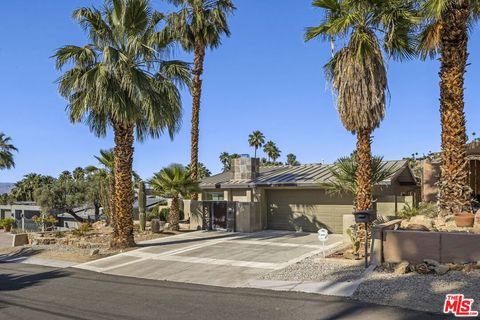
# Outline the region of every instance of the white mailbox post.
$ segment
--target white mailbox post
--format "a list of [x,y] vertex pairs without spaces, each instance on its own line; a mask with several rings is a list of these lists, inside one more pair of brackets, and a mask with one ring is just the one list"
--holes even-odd
[[322,242],[323,250],[323,256],[325,260],[325,243],[328,239],[328,230],[327,230],[323,228],[321,229],[319,229],[317,233],[318,233],[318,239]]

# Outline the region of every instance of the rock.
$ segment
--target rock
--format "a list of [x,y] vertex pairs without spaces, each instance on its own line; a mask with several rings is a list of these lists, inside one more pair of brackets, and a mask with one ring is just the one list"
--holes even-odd
[[428,265],[434,266],[435,267],[439,267],[440,265],[441,264],[437,261],[432,259],[424,259],[423,261]]
[[92,249],[89,254],[90,256],[94,256],[98,254],[99,254],[99,249]]
[[467,264],[463,267],[463,271],[468,273],[469,272],[473,271],[474,268],[472,264]]
[[442,217],[438,217],[436,218],[435,218],[433,222],[435,227],[437,228],[441,228],[446,226],[446,222],[445,219],[441,218]]
[[409,263],[404,261],[404,262],[399,263],[395,268],[394,271],[395,274],[400,275],[408,273],[410,271],[409,267]]
[[151,229],[152,233],[160,233],[160,220],[158,219],[152,219],[151,222]]
[[429,229],[433,227],[434,223],[432,218],[429,218],[424,215],[418,215],[410,218],[409,223],[410,224],[418,225],[422,225]]
[[454,263],[449,263],[448,265],[450,270],[459,271],[463,270],[463,265]]
[[359,257],[351,252],[344,252],[343,255],[344,258],[347,259],[354,260],[358,260],[359,258]]
[[98,230],[103,228],[107,226],[106,222],[102,221],[98,221],[92,224],[92,228],[95,230]]
[[435,273],[439,275],[443,275],[447,273],[450,269],[448,265],[440,265],[434,268]]
[[430,229],[424,225],[416,224],[408,224],[407,228],[405,228],[409,230],[420,231],[430,231]]
[[427,274],[431,272],[432,271],[428,266],[426,263],[420,263],[415,266],[415,271],[420,274]]

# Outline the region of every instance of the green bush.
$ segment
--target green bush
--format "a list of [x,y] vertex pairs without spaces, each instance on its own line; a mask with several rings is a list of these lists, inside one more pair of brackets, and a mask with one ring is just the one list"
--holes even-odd
[[430,218],[433,218],[437,216],[437,211],[438,213],[437,207],[435,204],[431,203],[422,203],[417,207],[413,206],[408,203],[407,202],[399,213],[399,216],[404,219],[408,219],[414,216],[420,215],[424,215]]
[[15,223],[15,219],[13,218],[7,218],[3,219],[0,219],[0,228],[10,229],[13,225]]

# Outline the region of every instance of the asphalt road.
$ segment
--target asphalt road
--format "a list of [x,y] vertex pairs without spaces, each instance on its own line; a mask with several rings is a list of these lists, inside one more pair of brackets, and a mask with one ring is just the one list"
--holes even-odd
[[348,299],[309,294],[286,292],[278,292],[254,289],[236,289],[122,277],[74,269],[56,269],[38,266],[12,263],[0,263],[0,319],[14,320],[19,319],[39,320],[44,319],[75,319],[79,320],[92,319],[96,320],[111,319],[197,319],[214,320],[227,319],[231,320],[258,319],[267,320],[300,319],[304,320],[313,319],[440,319],[439,315],[427,314],[402,309],[364,303]]

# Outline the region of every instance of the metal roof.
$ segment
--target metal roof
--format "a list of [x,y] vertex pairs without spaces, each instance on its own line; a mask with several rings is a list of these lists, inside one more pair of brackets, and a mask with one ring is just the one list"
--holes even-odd
[[[330,181],[332,177],[331,171],[328,169],[333,167],[333,164],[304,164],[306,165],[290,166],[289,165],[260,167],[259,176],[252,180],[234,180],[232,171],[222,173],[203,179],[199,187],[206,189],[217,188],[262,187],[299,186],[313,186],[318,187],[319,185]],[[386,167],[395,169],[395,174],[389,179],[380,183],[383,185],[390,185],[393,180],[398,179],[401,175],[403,179],[415,181],[413,176],[409,168],[406,160],[399,160],[397,161],[386,161]]]

